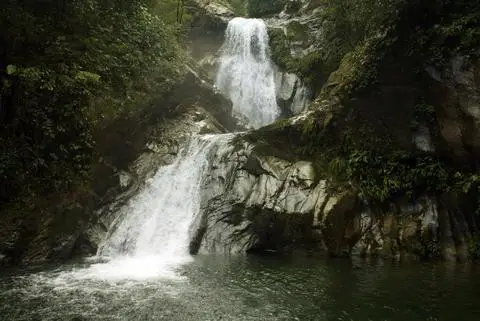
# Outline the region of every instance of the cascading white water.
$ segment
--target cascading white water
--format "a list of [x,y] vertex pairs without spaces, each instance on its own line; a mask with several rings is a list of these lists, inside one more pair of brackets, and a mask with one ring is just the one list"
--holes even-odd
[[229,22],[225,36],[225,42],[223,46],[219,69],[216,80],[216,85],[219,90],[232,101],[234,113],[241,114],[247,118],[252,127],[256,128],[270,124],[278,118],[280,111],[276,99],[274,72],[269,54],[269,41],[266,23],[260,19],[235,18]]
[[188,244],[188,229],[193,216],[198,213],[200,204],[200,186],[205,170],[209,165],[208,157],[220,141],[224,140],[229,135],[206,135],[193,137],[188,144],[179,154],[173,164],[160,168],[153,178],[148,181],[146,187],[130,203],[123,211],[127,212],[101,248],[99,254],[105,256],[115,256],[125,254],[136,256],[161,255],[166,258],[187,254],[186,244]]
[[90,272],[91,276],[99,275],[103,277],[116,279],[125,277],[136,278],[146,278],[169,274],[172,268],[187,261],[191,258],[188,252],[189,228],[200,208],[200,187],[202,180],[209,165],[209,158],[216,150],[220,146],[228,141],[232,134],[212,135],[194,136],[179,154],[173,164],[161,168],[139,193],[123,210],[114,224],[109,235],[97,253],[99,257],[108,257],[111,261],[107,264],[97,264]]
[[[74,279],[82,279],[96,278],[117,280],[127,278],[142,279],[156,277],[175,277],[174,268],[191,259],[188,249],[189,239],[189,229],[200,209],[202,183],[210,164],[210,160],[218,148],[228,143],[235,134],[194,136],[179,154],[173,164],[163,167],[147,182],[145,187],[123,208],[110,228],[109,234],[97,253],[98,257],[109,258],[107,263],[94,264],[88,269],[75,272]],[[268,38],[265,24],[262,20],[235,18],[229,23],[221,66],[217,79],[217,87],[228,94],[234,105],[234,111],[246,117],[252,127],[259,127],[270,123],[277,119],[279,111],[276,101],[273,71],[268,54]]]

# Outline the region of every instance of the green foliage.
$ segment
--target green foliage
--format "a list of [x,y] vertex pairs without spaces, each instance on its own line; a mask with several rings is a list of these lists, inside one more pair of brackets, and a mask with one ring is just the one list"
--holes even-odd
[[348,152],[334,157],[329,161],[328,171],[333,179],[333,183],[343,186],[347,185],[354,188],[366,199],[381,202],[398,197],[414,198],[426,194],[434,195],[452,191],[466,194],[476,190],[480,182],[480,178],[477,174],[459,171],[447,165],[437,157],[430,155],[414,154],[399,150],[386,153],[370,150],[349,150]]
[[389,0],[385,1],[367,0],[358,1],[354,0],[323,0],[324,6],[324,10],[320,10],[319,13],[323,21],[323,33],[322,46],[324,49],[324,58],[328,65],[337,66],[345,55],[356,48],[358,44],[370,37],[382,32],[385,27],[395,24],[398,7],[407,1],[403,0]]
[[[390,61],[400,65],[405,69],[420,70],[426,61],[436,59],[442,62],[456,54],[461,54],[475,57],[480,47],[478,33],[480,29],[480,3],[465,1],[432,1],[424,2],[402,1],[388,1],[384,2],[366,1],[355,2],[330,0],[323,14],[326,20],[324,61],[329,65],[341,60],[340,67],[331,77],[329,82],[333,86],[324,88],[324,98],[336,96],[346,103],[351,99],[360,96],[362,91],[369,89],[380,79],[384,68],[391,72],[386,66]],[[446,160],[433,156],[388,147],[388,141],[381,143],[369,133],[354,126],[354,133],[349,134],[347,129],[343,128],[345,139],[342,148],[333,148],[324,153],[312,152],[329,165],[323,166],[340,185],[356,189],[368,199],[382,201],[401,195],[413,197],[426,193],[432,194],[453,191],[460,193],[469,193],[479,188],[478,173],[460,170]],[[435,138],[437,127],[434,107],[420,100],[413,110],[412,126],[414,130],[421,125],[429,126]],[[318,131],[307,128],[307,134],[314,138]],[[359,141],[365,139],[371,144]]]
[[456,54],[460,54],[472,57],[478,56],[480,24],[480,6],[477,2],[445,0],[417,1],[396,0],[380,1],[369,0],[353,1],[324,0],[324,8],[318,12],[323,22],[322,37],[320,44],[324,64],[334,69],[339,66],[337,74],[332,83],[338,84],[335,94],[348,98],[375,83],[379,74],[379,67],[385,66],[385,59],[391,59],[393,63],[401,64],[406,68],[421,70],[426,62],[442,64]]
[[[315,45],[318,49],[301,58],[293,58],[290,53],[289,46],[290,41],[289,34],[285,35],[281,29],[270,30],[270,44],[272,51],[272,58],[275,63],[287,71],[297,73],[317,91],[321,88],[330,74],[338,68],[334,82],[339,85],[339,94],[350,96],[366,88],[375,82],[380,64],[396,39],[392,34],[399,19],[400,9],[408,1],[402,0],[391,0],[385,1],[365,0],[361,1],[347,0],[323,0],[322,10],[318,10],[319,18],[322,22],[321,40]],[[302,34],[302,30],[294,30],[300,26],[292,25],[294,35]]]
[[451,0],[447,1],[436,1],[428,9],[430,14],[425,16],[422,28],[416,29],[411,38],[410,47],[408,50],[411,56],[416,55],[426,58],[431,64],[442,64],[453,56],[459,54],[471,58],[478,58],[480,45],[480,4],[478,1],[460,0],[455,1]]
[[[179,42],[178,25],[165,23],[170,12],[163,11],[161,16],[153,13],[152,1],[102,0],[50,1],[39,3],[33,0],[4,0],[0,12],[0,105],[0,203],[11,201],[28,194],[45,194],[62,190],[68,190],[90,178],[90,168],[94,154],[96,133],[101,132],[103,125],[116,117],[126,117],[139,111],[135,107],[147,100],[152,94],[159,95],[166,93],[181,76],[183,55]],[[176,5],[176,0],[162,2],[163,8],[168,4]]]
[[339,95],[343,97],[351,97],[355,94],[369,87],[377,79],[379,63],[383,57],[376,54],[376,46],[382,42],[373,40],[367,41],[367,43],[359,45],[352,51],[345,55],[338,69],[331,75],[330,82],[337,84],[332,88],[324,88],[323,95],[332,95],[331,90],[333,90],[333,94]]
[[453,46],[452,51],[458,52],[471,58],[477,58],[480,54],[478,48],[480,48],[480,5],[477,4],[477,8],[472,8],[472,11],[463,16],[463,15],[454,20],[448,25],[440,26],[438,30],[444,38],[446,42],[456,42],[457,44]]
[[446,167],[438,160],[431,156],[414,155],[401,151],[394,152],[386,155],[373,151],[364,151],[354,150],[343,158],[339,157],[335,158],[331,163],[331,171],[339,181],[346,181],[357,187],[361,195],[368,199],[383,201],[390,199],[396,196],[405,196],[409,197],[421,195],[423,193],[434,193],[438,191],[447,191],[452,187],[450,179],[452,175]]
[[480,239],[478,236],[469,240],[468,246],[468,250],[470,258],[470,259],[475,260],[479,260],[480,258]]
[[191,19],[191,15],[189,14],[185,4],[185,0],[167,0],[157,1],[153,0],[152,10],[156,15],[160,17],[162,21],[168,25],[177,25],[177,27],[188,25]]
[[273,62],[283,70],[289,70],[293,62],[293,57],[291,56],[289,43],[283,29],[279,28],[273,28],[269,30],[269,44],[271,51],[271,57]]
[[248,0],[248,12],[250,17],[263,17],[277,13],[281,12],[284,7],[286,3],[286,0]]
[[271,50],[272,61],[283,70],[296,74],[312,88],[317,92],[325,82],[328,76],[332,71],[326,64],[320,52],[316,51],[310,52],[306,56],[299,58],[292,57],[290,50],[290,43],[282,29],[269,29],[269,43]]
[[352,188],[358,191],[360,195],[369,200],[381,202],[398,197],[414,198],[426,194],[435,195],[453,191],[466,194],[477,191],[480,184],[480,177],[478,173],[462,172],[446,163],[441,159],[433,155],[413,153],[402,150],[361,150],[353,148],[345,141],[341,150],[337,150],[324,157],[322,161],[327,161],[329,165],[325,169],[335,185]]
[[227,3],[231,8],[234,12],[236,16],[245,16],[248,14],[247,9],[247,0],[222,0],[224,1],[228,2]]
[[[445,159],[433,154],[410,151],[394,147],[388,138],[370,137],[370,133],[360,133],[362,129],[350,129],[346,127],[336,128],[331,113],[326,113],[322,121],[314,117],[307,118],[300,127],[301,137],[297,149],[303,156],[312,159],[324,179],[330,180],[330,186],[335,189],[354,191],[367,200],[380,203],[399,197],[405,197],[413,199],[426,194],[433,195],[439,195],[449,191],[467,195],[480,192],[480,173],[459,169]],[[417,106],[419,113],[424,112],[430,116],[432,112],[432,107],[426,104]]]

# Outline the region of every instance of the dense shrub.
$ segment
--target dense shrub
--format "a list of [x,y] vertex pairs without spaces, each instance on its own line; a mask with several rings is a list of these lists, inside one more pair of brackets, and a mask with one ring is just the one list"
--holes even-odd
[[[181,63],[183,54],[179,44],[176,25],[167,17],[172,13],[163,11],[162,17],[153,13],[153,6],[146,1],[108,0],[77,0],[69,1],[5,0],[0,11],[0,204],[26,194],[45,194],[60,190],[67,190],[89,178],[91,162],[95,143],[94,133],[99,131],[105,122],[121,115],[126,116],[136,112],[135,108],[153,93],[160,94],[167,92],[181,75]],[[163,2],[174,8],[176,1]]]
[[352,0],[323,0],[324,5],[324,9],[318,12],[323,22],[323,32],[320,46],[324,49],[324,58],[327,64],[337,66],[346,53],[351,51],[360,43],[368,37],[373,36],[382,31],[386,26],[390,26],[395,24],[399,7],[407,1],[403,0],[389,0],[385,1],[367,0],[358,1]]

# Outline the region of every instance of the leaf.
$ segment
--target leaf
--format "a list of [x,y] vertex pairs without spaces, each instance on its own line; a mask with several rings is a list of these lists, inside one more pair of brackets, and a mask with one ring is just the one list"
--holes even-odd
[[16,73],[17,69],[18,68],[14,65],[7,65],[6,70],[7,74],[10,75],[14,75]]
[[79,71],[76,76],[75,78],[78,80],[83,81],[93,82],[96,83],[100,81],[101,77],[100,75],[94,73],[83,71]]

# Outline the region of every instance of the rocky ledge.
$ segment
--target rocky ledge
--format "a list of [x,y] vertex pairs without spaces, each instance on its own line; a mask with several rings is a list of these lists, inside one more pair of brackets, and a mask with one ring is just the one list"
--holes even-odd
[[356,194],[334,191],[326,180],[320,178],[313,164],[307,161],[287,160],[259,150],[255,145],[237,136],[228,144],[219,148],[212,160],[210,173],[204,182],[202,209],[192,227],[191,253],[289,252],[293,250],[304,250],[336,256],[377,256],[395,258],[441,258],[451,260],[464,260],[468,258],[472,236],[478,231],[477,220],[473,213],[467,214],[461,210],[462,199],[452,194],[435,197],[423,196],[414,202],[398,199],[380,207],[369,204]]

